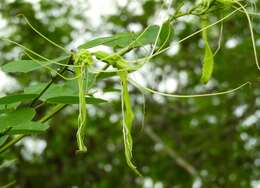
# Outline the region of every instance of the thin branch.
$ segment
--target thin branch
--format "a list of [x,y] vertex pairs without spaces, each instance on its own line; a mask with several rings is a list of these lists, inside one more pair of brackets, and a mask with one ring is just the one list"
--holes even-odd
[[149,126],[145,126],[144,128],[144,132],[156,143],[158,143],[162,145],[166,153],[172,158],[176,161],[177,165],[178,165],[188,172],[191,176],[198,177],[199,175],[199,174],[195,168],[187,161],[182,157],[174,150],[165,144],[161,139]]

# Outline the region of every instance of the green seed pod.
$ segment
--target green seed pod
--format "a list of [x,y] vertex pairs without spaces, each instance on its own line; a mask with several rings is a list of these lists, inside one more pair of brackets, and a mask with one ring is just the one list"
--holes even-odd
[[83,49],[73,55],[74,60],[74,64],[77,66],[74,68],[76,76],[78,77],[77,82],[78,80],[79,96],[79,111],[78,122],[77,141],[79,149],[79,152],[86,152],[87,148],[85,144],[86,137],[86,133],[87,113],[86,103],[85,94],[86,87],[85,80],[86,72],[87,68],[93,64],[94,63],[92,57],[91,53],[87,50]]
[[109,54],[105,52],[101,51],[99,51],[94,53],[97,59],[98,59],[111,65],[121,71],[118,71],[118,76],[120,77],[122,88],[122,101],[121,99],[122,106],[123,122],[122,120],[123,128],[123,134],[125,151],[125,155],[126,161],[128,165],[137,175],[142,176],[135,165],[134,165],[132,160],[133,156],[132,153],[133,143],[131,133],[132,126],[134,118],[134,114],[132,110],[131,101],[130,96],[128,90],[128,72],[125,70],[121,70],[123,69],[127,69],[129,68],[128,63],[123,57],[117,54]]
[[[202,38],[204,42],[205,48],[204,46],[205,53],[204,51],[203,65],[201,78],[201,82],[205,84],[209,81],[212,75],[214,66],[214,56],[210,47],[208,40],[208,30],[206,29],[202,31]],[[201,19],[202,24],[202,28],[206,27],[208,24],[208,18],[207,16],[203,16]]]

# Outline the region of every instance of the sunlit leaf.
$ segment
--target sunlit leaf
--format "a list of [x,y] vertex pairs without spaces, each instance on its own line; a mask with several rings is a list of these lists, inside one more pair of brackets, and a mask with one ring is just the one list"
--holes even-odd
[[[104,45],[112,47],[123,48],[129,46],[129,48],[135,48],[144,46],[150,44],[154,44],[159,31],[159,26],[157,25],[151,25],[142,33],[135,33],[129,32],[121,33],[108,37],[103,37],[92,40],[87,42],[79,47],[81,50],[82,48],[86,49],[94,47],[101,45]],[[171,25],[169,23],[165,23],[163,26],[161,34],[159,36],[161,39],[159,45],[165,42],[168,38],[170,39],[172,35],[172,27],[168,27]]]
[[[5,72],[14,73],[14,72],[27,73],[41,68],[47,65],[50,65],[54,62],[42,61],[36,62],[32,60],[16,60],[11,62],[10,62],[2,66],[3,71]],[[68,56],[63,56],[56,59],[54,59],[52,60],[60,63],[68,59]]]
[[81,49],[87,49],[101,45],[104,45],[114,47],[124,47],[128,45],[134,38],[135,34],[133,33],[120,33],[113,36],[107,37],[103,37],[99,38],[89,41],[84,44],[78,47]]

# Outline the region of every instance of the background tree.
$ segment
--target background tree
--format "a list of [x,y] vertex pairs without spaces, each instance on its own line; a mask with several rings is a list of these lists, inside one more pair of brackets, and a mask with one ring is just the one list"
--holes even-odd
[[[197,17],[185,17],[173,24],[174,34],[171,49],[152,60],[140,72],[134,76],[142,80],[147,86],[165,92],[187,93],[210,92],[234,88],[244,82],[251,81],[253,86],[228,95],[194,99],[170,99],[155,95],[145,95],[145,114],[143,110],[143,95],[137,90],[132,88],[131,93],[136,119],[134,123],[133,133],[135,162],[144,176],[144,180],[137,176],[126,166],[124,156],[123,139],[121,133],[121,109],[119,96],[118,92],[112,92],[113,99],[109,103],[97,106],[91,106],[89,110],[88,135],[88,153],[84,155],[76,155],[77,146],[75,137],[77,125],[77,108],[71,107],[66,108],[50,122],[50,128],[47,133],[33,138],[39,143],[38,137],[47,142],[47,146],[40,155],[34,154],[30,156],[24,141],[0,155],[1,164],[0,171],[0,184],[5,184],[15,179],[17,187],[158,187],[251,187],[253,182],[260,180],[259,135],[260,122],[259,73],[255,67],[251,42],[246,18],[243,13],[237,13],[224,22],[223,38],[220,50],[215,57],[215,68],[212,80],[206,86],[200,83],[201,62],[203,55],[201,36],[197,35],[178,46],[175,42],[201,28]],[[0,18],[7,24],[1,30],[12,39],[48,57],[53,58],[63,55],[60,51],[36,35],[21,17],[15,16],[20,13],[24,14],[36,28],[49,38],[62,45],[73,48],[78,43],[82,43],[97,36],[132,30],[140,31],[153,22],[163,13],[167,12],[167,2],[149,0],[141,1],[130,1],[124,4],[120,3],[114,14],[107,15],[103,18],[101,23],[93,27],[93,17],[83,14],[90,7],[79,4],[51,0],[41,1],[33,4],[23,1],[4,1],[0,1],[1,7]],[[50,74],[42,70],[29,74],[20,74],[16,76],[20,84],[24,86],[36,81],[40,83],[50,79]],[[1,65],[21,55],[21,50],[13,45],[1,41]],[[210,39],[212,47],[216,49],[218,45],[219,33],[219,27],[212,27],[210,31]],[[111,79],[99,83],[99,87],[110,90],[119,86]],[[259,44],[259,18],[255,17],[253,21],[258,48]],[[171,14],[182,2],[174,1],[168,10]],[[210,21],[213,22],[219,19],[219,15],[211,14]],[[18,159],[5,169],[5,164],[14,159]],[[142,56],[142,50],[136,50],[135,56]],[[183,2],[189,4],[188,0]]]

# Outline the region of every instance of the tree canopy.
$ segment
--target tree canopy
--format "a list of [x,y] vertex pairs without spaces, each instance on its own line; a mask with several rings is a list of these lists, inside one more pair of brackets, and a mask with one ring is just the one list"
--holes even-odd
[[[15,187],[184,187],[252,187],[260,181],[259,135],[260,123],[259,71],[256,65],[249,24],[243,9],[237,4],[231,5],[226,1],[208,1],[208,6],[204,5],[191,11],[192,15],[185,15],[196,3],[188,1],[156,1],[152,0],[117,2],[114,7],[116,11],[100,16],[99,24],[96,17],[85,12],[91,9],[91,2],[47,0],[35,2],[2,0],[0,4],[0,38],[8,38],[51,60],[44,61],[32,53],[25,50],[20,46],[0,39],[1,70],[18,80],[21,89],[10,93],[0,99],[0,149],[15,138],[22,141],[0,153],[0,187],[15,180]],[[259,51],[260,40],[259,17],[256,13],[259,1],[254,3],[241,1],[241,5],[245,7],[250,14],[256,45],[256,51]],[[103,61],[118,71],[93,72],[82,71],[82,62],[91,66],[91,61],[84,61],[92,55],[98,60]],[[148,88],[164,93],[192,95],[237,90],[221,95],[185,98],[166,97],[144,89]],[[78,63],[78,67],[69,67],[71,56],[39,35],[35,30],[75,55],[83,50],[84,59],[80,56],[73,57]],[[86,130],[83,141],[77,140],[78,124],[86,119]],[[120,56],[111,56],[95,51],[92,47],[106,51],[107,53],[118,52]],[[69,78],[76,75],[83,80],[65,80],[60,78],[57,73]],[[133,172],[127,165],[141,172],[142,178]],[[52,119],[47,115],[54,111],[58,112]],[[129,150],[125,150],[125,143],[132,143]],[[87,153],[78,153],[77,149],[87,149]],[[151,50],[154,58],[145,59]],[[38,94],[50,83],[43,95]],[[140,65],[136,59],[141,59],[146,63]],[[87,106],[86,112],[78,106]],[[214,26],[204,29],[209,25],[218,22]],[[61,68],[52,62],[63,64]],[[87,145],[79,148],[79,142]],[[101,70],[98,64],[94,70]],[[41,68],[50,65],[51,69]],[[122,102],[119,95],[124,96]],[[131,129],[131,137],[127,134]],[[221,6],[216,11],[215,6]],[[31,134],[26,137],[21,134]],[[216,5],[211,3],[225,3]],[[161,50],[165,52],[155,54]],[[122,128],[126,133],[122,135]]]

